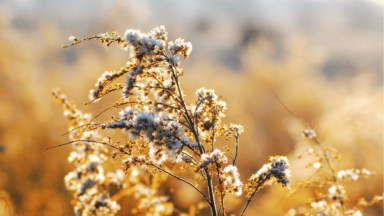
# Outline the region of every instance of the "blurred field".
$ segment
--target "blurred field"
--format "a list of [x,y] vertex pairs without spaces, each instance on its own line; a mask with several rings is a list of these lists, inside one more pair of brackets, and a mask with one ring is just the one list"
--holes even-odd
[[[243,124],[245,131],[240,140],[240,154],[238,164],[243,182],[273,155],[287,155],[291,164],[293,188],[302,179],[308,178],[313,170],[304,168],[310,158],[298,160],[297,156],[304,152],[308,145],[300,136],[301,130],[294,118],[281,106],[273,95],[274,91],[285,104],[312,124],[321,138],[338,150],[344,156],[339,168],[365,168],[376,171],[376,176],[350,183],[346,189],[349,200],[348,206],[353,206],[361,196],[370,200],[375,194],[383,194],[383,33],[383,5],[368,1],[325,1],[321,3],[317,1],[267,2],[205,1],[185,3],[166,1],[162,4],[154,1],[132,2],[114,1],[109,4],[98,0],[90,5],[69,0],[64,3],[45,1],[0,1],[0,206],[0,215],[9,215],[9,207],[13,215],[74,215],[70,202],[72,195],[64,186],[64,177],[73,167],[67,163],[70,146],[43,152],[44,148],[66,142],[67,136],[59,136],[67,131],[67,123],[60,106],[50,97],[50,89],[59,87],[85,112],[99,113],[119,96],[109,96],[101,102],[87,107],[82,106],[88,99],[88,93],[103,71],[120,68],[128,60],[128,53],[113,46],[108,52],[96,42],[89,42],[67,49],[61,49],[60,45],[68,42],[68,37],[72,34],[80,38],[108,31],[120,30],[121,35],[128,27],[147,32],[158,25],[164,25],[168,31],[170,41],[180,37],[192,42],[194,49],[189,60],[181,61],[186,73],[181,81],[190,103],[195,100],[195,90],[203,86],[216,91],[228,105],[226,121]],[[258,193],[251,204],[248,215],[285,215],[289,209],[301,207],[312,194],[308,191],[303,191],[293,197],[287,197],[288,190],[277,187],[268,187]],[[187,211],[189,205],[200,200],[191,192],[191,199],[181,199],[191,189],[170,179],[165,188],[174,187],[174,194],[164,189],[179,210]],[[383,215],[382,203],[365,209],[364,215]],[[118,215],[130,215],[129,200],[124,198],[121,202],[122,209]],[[235,203],[245,201],[228,196],[235,204],[227,209],[238,214]],[[115,169],[121,166],[112,160],[106,169]],[[99,118],[100,122],[117,111],[110,111]],[[115,139],[125,139],[120,133],[114,133]]]

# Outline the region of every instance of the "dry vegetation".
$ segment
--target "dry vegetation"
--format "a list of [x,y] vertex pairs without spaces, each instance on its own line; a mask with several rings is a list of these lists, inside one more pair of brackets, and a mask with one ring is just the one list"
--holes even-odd
[[[205,62],[187,67],[183,77],[183,94],[189,96],[202,86],[216,90],[217,96],[213,92],[202,90],[195,103],[193,96],[184,101],[176,81],[183,72],[170,56],[155,60],[167,65],[154,65],[169,70],[170,77],[162,77],[170,82],[165,88],[173,94],[150,90],[152,82],[135,93],[133,109],[145,110],[149,119],[165,110],[177,121],[179,129],[175,134],[182,137],[180,143],[175,142],[176,148],[151,144],[155,138],[147,137],[137,143],[137,127],[124,129],[131,133],[129,139],[127,134],[103,130],[117,125],[124,119],[116,113],[125,108],[131,92],[122,84],[100,89],[110,77],[110,73],[103,76],[97,90],[92,92],[91,102],[113,89],[126,91],[125,99],[117,100],[120,96],[116,91],[99,103],[83,108],[95,115],[111,105],[118,107],[107,111],[87,126],[71,132],[71,140],[89,140],[79,145],[73,145],[76,153],[70,153],[70,147],[64,146],[41,153],[43,149],[59,143],[68,143],[67,138],[58,136],[67,130],[65,120],[58,110],[57,104],[49,102],[49,88],[60,86],[66,94],[80,104],[98,76],[105,70],[117,69],[121,66],[120,57],[98,51],[91,47],[80,49],[85,43],[69,49],[78,49],[78,60],[73,64],[67,64],[63,61],[50,61],[50,55],[60,55],[61,50],[56,50],[58,30],[48,23],[42,23],[39,34],[49,46],[43,47],[24,39],[21,33],[1,23],[0,81],[2,86],[0,90],[1,104],[0,133],[1,144],[8,147],[0,152],[0,215],[63,215],[81,211],[93,212],[102,211],[119,215],[134,215],[160,213],[164,215],[177,214],[191,215],[223,213],[224,205],[226,213],[240,214],[249,199],[232,195],[240,192],[237,170],[241,173],[240,180],[245,183],[244,192],[250,197],[257,191],[245,215],[315,215],[321,211],[325,215],[382,215],[381,204],[374,204],[382,199],[383,184],[382,132],[383,113],[382,86],[375,83],[375,76],[368,73],[360,73],[347,81],[343,78],[329,80],[316,71],[323,63],[320,56],[307,50],[301,42],[292,41],[287,57],[277,60],[267,55],[273,45],[266,39],[252,45],[244,56],[246,66],[242,72],[235,74],[222,67]],[[266,173],[273,167],[285,166],[285,158],[275,158],[263,167],[270,155],[287,155],[291,165],[291,191],[276,186],[258,190],[269,179],[261,174]],[[70,122],[70,129],[91,122],[91,117],[80,112],[82,105],[77,107],[55,90],[55,95],[63,104]],[[140,58],[116,73],[128,74],[138,64],[150,65],[152,61],[136,56],[142,52],[138,50],[131,58]],[[240,126],[226,127],[231,122],[241,123],[246,131],[242,135],[235,169],[234,164]],[[200,102],[206,105],[196,125],[189,119]],[[221,121],[223,110],[212,112],[212,106],[223,106],[221,99],[228,103],[225,124]],[[73,171],[74,167],[65,162],[69,154],[69,162],[74,163],[78,172],[83,173],[81,177],[76,179]],[[177,181],[170,173],[188,180],[192,185]],[[210,148],[214,139],[220,152]],[[42,64],[50,73],[39,72]],[[277,94],[287,108],[276,99],[273,92]],[[189,53],[187,49],[179,53],[186,57]],[[276,180],[284,185],[286,177]],[[225,141],[225,134],[235,143]],[[85,168],[83,164],[94,167],[94,170]],[[204,137],[200,143],[196,141],[198,136]],[[125,177],[121,173],[122,158]],[[74,190],[75,197],[65,189]],[[128,78],[135,79],[138,75],[132,74]],[[146,171],[133,165],[145,166]],[[120,39],[121,46],[125,47],[124,40]],[[120,55],[127,56],[127,52],[121,51]],[[158,141],[163,142],[168,138],[162,137]],[[208,175],[215,179],[211,184]],[[146,97],[148,92],[156,95]],[[143,116],[133,112],[129,115]],[[205,134],[196,135],[199,130]],[[213,205],[213,196],[217,202]]]

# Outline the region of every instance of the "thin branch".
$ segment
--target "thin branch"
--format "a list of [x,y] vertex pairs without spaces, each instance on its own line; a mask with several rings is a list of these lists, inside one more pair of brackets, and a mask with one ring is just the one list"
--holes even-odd
[[[190,130],[192,131],[192,130],[186,123],[179,121],[177,122],[181,124]],[[176,121],[178,120],[170,119],[164,119],[167,120],[172,121]]]
[[[326,151],[322,145],[321,141],[318,139],[316,135],[311,138],[319,147],[323,154],[324,158],[325,158],[330,170],[331,170],[331,174],[332,176],[337,189],[336,190],[339,196],[342,194],[339,188],[339,184],[337,176],[336,171],[334,168],[330,158]],[[290,110],[279,98],[276,94],[277,93],[273,92],[275,97],[286,110],[292,115],[298,119],[302,121],[303,124],[307,127],[309,127],[309,123],[299,116]],[[343,200],[339,200],[343,210],[342,213],[342,215],[344,215],[345,209],[344,201]]]
[[293,116],[300,120],[301,120],[304,125],[308,125],[308,123],[302,118],[298,115],[296,114],[287,107],[280,99],[274,91],[273,93],[275,97],[282,106]]
[[61,135],[62,136],[69,134],[69,133],[78,129],[85,126],[94,125],[99,125],[99,123],[93,124],[91,124],[92,121],[97,118],[104,113],[112,108],[121,106],[126,104],[130,104],[137,103],[139,102],[124,102],[124,103],[116,105],[114,105],[110,107],[107,108],[91,119],[88,123],[77,127]]
[[212,136],[212,138],[211,151],[212,153],[214,148],[215,134],[215,119],[213,119],[213,123]]
[[81,42],[90,40],[95,39],[99,39],[99,36],[94,36],[90,37],[87,37],[81,40],[76,40],[70,44],[68,45],[62,45],[62,48],[68,48],[72,46],[80,44]]
[[[289,196],[293,196],[299,192],[301,190],[305,188],[304,186],[299,184],[298,188],[293,190],[293,191],[289,193]],[[318,172],[314,173],[309,177],[308,177],[306,181],[308,181],[315,176],[320,172],[321,172],[321,170]]]
[[197,103],[195,110],[193,114],[193,118],[196,126],[197,125],[198,127],[198,120],[196,114],[199,107],[206,99],[206,98],[207,97],[203,98]]
[[181,141],[183,145],[187,147],[191,150],[197,155],[200,157],[202,156],[196,151],[187,143],[186,143],[181,139],[178,137],[175,138],[180,141]]
[[[323,154],[329,167],[331,171],[334,182],[336,186],[337,191],[339,196],[342,194],[339,187],[340,185],[337,176],[336,170],[334,168],[330,158],[326,151],[321,144],[320,140],[319,140],[316,136],[311,139],[314,140],[317,145],[318,143],[318,145],[322,151]],[[344,215],[345,209],[344,203],[343,200],[340,200],[340,203],[343,209],[342,215]]]
[[98,124],[91,124],[89,121],[89,123],[76,127],[61,135],[62,136],[69,134],[71,132],[76,130],[85,126],[94,125],[100,125]]
[[74,140],[72,141],[58,145],[46,148],[43,152],[44,152],[51,149],[67,145],[78,142],[91,142],[99,144],[108,146],[123,152],[129,155],[128,152],[126,152],[122,150],[117,147],[105,142],[96,141],[92,140]]
[[199,163],[194,157],[187,152],[186,151],[182,151],[181,154],[183,154],[187,156],[192,160],[195,165],[198,165]]
[[155,105],[162,105],[166,107],[173,108],[174,109],[181,110],[181,108],[175,107],[171,105],[163,104],[165,103],[156,102]]
[[198,134],[196,132],[195,126],[193,121],[192,121],[187,109],[183,95],[181,91],[180,85],[177,77],[175,71],[175,66],[168,56],[164,55],[163,55],[171,65],[171,69],[172,75],[175,80],[181,102],[184,109],[185,115],[188,121],[194,129],[192,132],[193,132],[196,139],[199,145],[200,151],[202,153],[204,153],[202,149]]
[[207,168],[205,168],[206,176],[208,184],[208,190],[210,195],[211,201],[211,205],[213,216],[216,216],[217,214],[217,209],[216,205],[215,200],[213,189],[212,179],[210,174],[209,173]]
[[[107,108],[94,117],[89,121],[89,123],[93,121],[93,120],[97,118],[104,113],[109,110],[115,107],[118,107],[118,105],[114,105],[112,106]],[[135,103],[137,102],[132,102]],[[120,104],[123,105],[125,104]]]
[[191,183],[186,180],[171,173],[158,166],[154,165],[156,164],[149,163],[147,164],[156,168],[173,177],[176,178],[176,179],[184,182],[191,186],[203,196],[209,204],[211,204],[208,198],[195,186]]
[[236,153],[233,160],[233,166],[234,166],[238,155],[239,145],[239,137],[240,135],[237,128],[236,131],[237,132],[236,139]]
[[[87,106],[94,102],[95,101],[102,98],[103,97],[108,94],[114,91],[118,90],[123,89],[122,85],[121,87],[119,87],[115,89],[111,89],[109,90],[99,97],[92,100],[86,103],[85,102],[85,106]],[[107,84],[113,83],[111,82]]]
[[174,96],[172,95],[176,93],[172,90],[168,88],[164,87],[149,86],[149,88],[156,89],[160,89],[164,90],[168,92],[170,92],[170,96],[177,102],[179,103],[181,102],[176,99],[177,98],[172,97]]
[[[171,65],[171,69],[172,75],[175,80],[179,95],[180,100],[181,100],[183,108],[184,108],[185,114],[191,126],[194,130],[192,131],[198,144],[200,151],[201,154],[205,153],[203,150],[202,144],[201,143],[193,121],[192,121],[187,109],[183,95],[181,91],[180,85],[178,79],[178,78],[175,73],[175,67],[174,63],[170,60],[168,56],[164,55],[163,55]],[[210,205],[213,216],[217,216],[217,211],[214,194],[213,189],[212,180],[207,168],[205,168],[206,178],[207,176],[208,189],[210,197],[210,201],[211,199]]]
[[[169,90],[169,89],[167,90],[171,91],[172,95],[171,96],[176,102],[181,104],[181,103],[178,99],[173,96],[173,94],[177,95],[176,92]],[[158,83],[160,85],[165,89],[166,89],[162,82],[159,81],[155,75],[150,76],[153,77]]]
[[253,198],[255,194],[258,190],[259,188],[264,182],[263,182],[259,184],[258,185],[255,190],[251,196],[248,200],[245,207],[244,208],[240,216],[244,216],[243,215],[245,212],[249,204]]
[[[220,192],[220,200],[221,198],[220,204],[221,202],[220,207],[218,213],[219,216],[220,214],[222,209],[223,213],[223,216],[225,216],[225,207],[224,202],[225,194],[225,190],[222,194],[222,192]],[[217,166],[216,168],[217,172],[218,176],[221,176],[220,175],[219,169]],[[222,185],[222,180],[219,178],[221,177],[217,178],[219,179],[219,185]]]

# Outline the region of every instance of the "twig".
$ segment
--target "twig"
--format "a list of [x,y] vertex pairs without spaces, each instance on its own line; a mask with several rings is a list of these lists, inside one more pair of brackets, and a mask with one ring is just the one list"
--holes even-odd
[[[335,170],[331,161],[329,157],[329,156],[326,151],[321,144],[320,140],[319,140],[316,136],[311,139],[315,141],[315,142],[320,148],[324,156],[329,167],[330,168],[333,179],[336,186],[336,191],[338,192],[338,196],[340,196],[342,194],[339,187],[340,185],[337,177],[336,170]],[[344,201],[343,200],[339,200],[343,210],[342,215],[344,215],[345,209]]]
[[200,157],[202,156],[196,151],[187,143],[186,143],[181,139],[178,137],[176,139],[182,142],[184,146],[185,146],[194,152],[194,154],[198,155]]
[[[337,189],[336,190],[339,196],[342,194],[340,190],[339,185],[340,185],[338,181],[336,172],[330,159],[329,156],[326,151],[322,145],[321,141],[318,139],[316,135],[311,138],[318,146],[322,152],[331,172],[332,177]],[[298,119],[302,121],[303,124],[307,127],[309,127],[309,123],[299,116],[290,110],[279,98],[276,94],[277,93],[273,92],[275,97],[286,110],[292,115]],[[342,215],[344,215],[345,209],[344,201],[343,200],[339,200],[340,203],[342,207]]]
[[[220,208],[218,212],[218,215],[220,215],[222,209],[223,213],[223,216],[225,216],[225,207],[224,202],[225,194],[225,190],[222,194],[222,192],[220,192]],[[219,179],[219,185],[222,185],[222,180],[219,178],[221,177],[217,178]],[[219,176],[220,176],[220,173],[218,168],[217,166],[217,170],[216,168],[218,175]]]
[[214,148],[215,134],[215,118],[213,121],[212,137],[211,151],[212,153]]
[[129,155],[129,153],[124,151],[125,150],[122,150],[117,147],[105,142],[96,141],[92,140],[74,140],[72,141],[58,145],[46,148],[43,152],[44,152],[51,149],[67,145],[78,142],[91,142],[99,144],[108,146],[123,152]]
[[[172,75],[175,80],[177,88],[179,93],[179,97],[182,103],[182,105],[184,109],[185,114],[190,124],[193,129],[193,133],[195,137],[199,147],[200,151],[201,154],[205,153],[204,151],[194,124],[189,115],[188,110],[185,104],[185,101],[183,97],[178,79],[178,78],[175,73],[175,67],[174,63],[170,60],[168,56],[164,55],[163,55],[171,65],[171,69]],[[207,176],[208,189],[210,196],[210,205],[213,216],[217,216],[217,211],[213,189],[212,180],[207,168],[205,168],[206,178]]]
[[236,139],[236,153],[233,160],[233,166],[235,166],[235,163],[238,155],[239,145],[239,137],[240,135],[237,128],[236,130],[236,134],[237,132]]
[[166,107],[173,108],[174,109],[181,110],[181,108],[175,107],[171,105],[163,104],[165,103],[161,103],[157,102],[159,103],[155,103],[155,105],[162,105]]
[[264,182],[261,182],[261,184],[260,182],[251,196],[248,200],[245,207],[244,208],[240,216],[244,216],[243,215],[245,212],[249,204],[253,198],[255,194],[258,190],[259,188]]
[[275,97],[282,106],[293,116],[302,121],[303,124],[307,126],[308,124],[305,120],[298,115],[296,114],[287,107],[280,99],[274,91],[273,93]]
[[[122,89],[124,87],[119,87],[115,89],[111,89],[108,91],[104,93],[106,94],[101,95],[101,96],[90,101],[86,103],[85,102],[85,106],[87,106],[94,102],[95,101],[100,99],[106,95],[114,91]],[[107,84],[113,83],[111,82]]]
[[201,191],[191,183],[186,180],[171,173],[158,166],[154,165],[156,164],[149,163],[147,164],[156,168],[173,177],[177,179],[186,183],[191,186],[203,196],[210,205],[210,202],[208,198],[201,192],[203,191]]
[[[150,76],[153,77],[158,83],[160,85],[164,88],[166,89],[168,88],[165,88],[165,87],[162,82],[159,81],[155,75]],[[168,89],[169,91],[171,91],[172,95],[171,96],[175,101],[176,102],[181,104],[181,103],[178,99],[173,96],[173,94],[178,95],[173,91],[172,91]]]
[[167,120],[172,121],[176,121],[184,126],[190,130],[192,130],[186,123],[179,121],[178,121],[174,119],[164,119]]
[[89,121],[89,123],[82,125],[79,126],[72,129],[65,133],[60,136],[63,136],[69,134],[71,132],[76,130],[85,126],[94,125],[99,125],[97,124],[91,124]]

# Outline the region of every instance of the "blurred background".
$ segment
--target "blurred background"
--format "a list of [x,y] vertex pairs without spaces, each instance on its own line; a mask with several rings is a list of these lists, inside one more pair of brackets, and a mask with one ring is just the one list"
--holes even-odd
[[[245,130],[240,141],[240,155],[237,161],[243,183],[274,155],[287,155],[291,164],[293,188],[313,173],[313,169],[304,166],[314,158],[296,159],[310,145],[299,136],[303,127],[298,127],[296,119],[290,115],[274,97],[273,92],[292,110],[310,122],[321,139],[339,151],[343,156],[339,169],[356,168],[365,168],[376,171],[376,176],[348,184],[346,190],[349,198],[348,207],[353,207],[361,196],[369,200],[375,195],[383,192],[383,0],[285,0],[233,1],[226,0],[194,1],[102,1],[0,0],[0,215],[9,215],[9,207],[15,215],[74,215],[70,201],[73,194],[65,189],[63,177],[75,167],[66,161],[72,147],[63,147],[42,153],[44,148],[69,141],[66,136],[59,136],[67,131],[67,122],[62,113],[62,107],[51,98],[51,89],[59,87],[85,112],[98,113],[119,97],[117,93],[92,106],[83,107],[90,91],[103,71],[118,69],[129,59],[128,53],[114,46],[108,51],[94,40],[68,49],[62,49],[60,45],[69,43],[68,37],[72,35],[82,38],[100,33],[119,30],[122,35],[127,28],[139,29],[144,33],[160,25],[165,25],[170,41],[180,37],[193,43],[193,50],[190,58],[181,63],[186,72],[181,84],[191,103],[195,100],[195,89],[202,87],[215,90],[228,105],[227,116],[224,121],[243,125]],[[248,215],[284,215],[292,208],[298,209],[314,194],[309,190],[303,191],[292,197],[287,197],[288,189],[272,186],[261,190],[255,197],[248,211]],[[164,191],[181,211],[188,211],[188,206],[199,201],[200,197],[189,188],[175,180],[169,180],[166,184],[173,184],[174,192]],[[238,215],[245,199],[228,196],[228,211]],[[364,209],[364,215],[383,215],[382,203]],[[130,215],[129,198],[120,201],[122,209],[118,215]],[[119,162],[112,161],[106,168],[115,169],[120,167]],[[118,111],[111,111],[98,119],[102,121]],[[118,137],[125,138],[118,133],[114,133]]]

